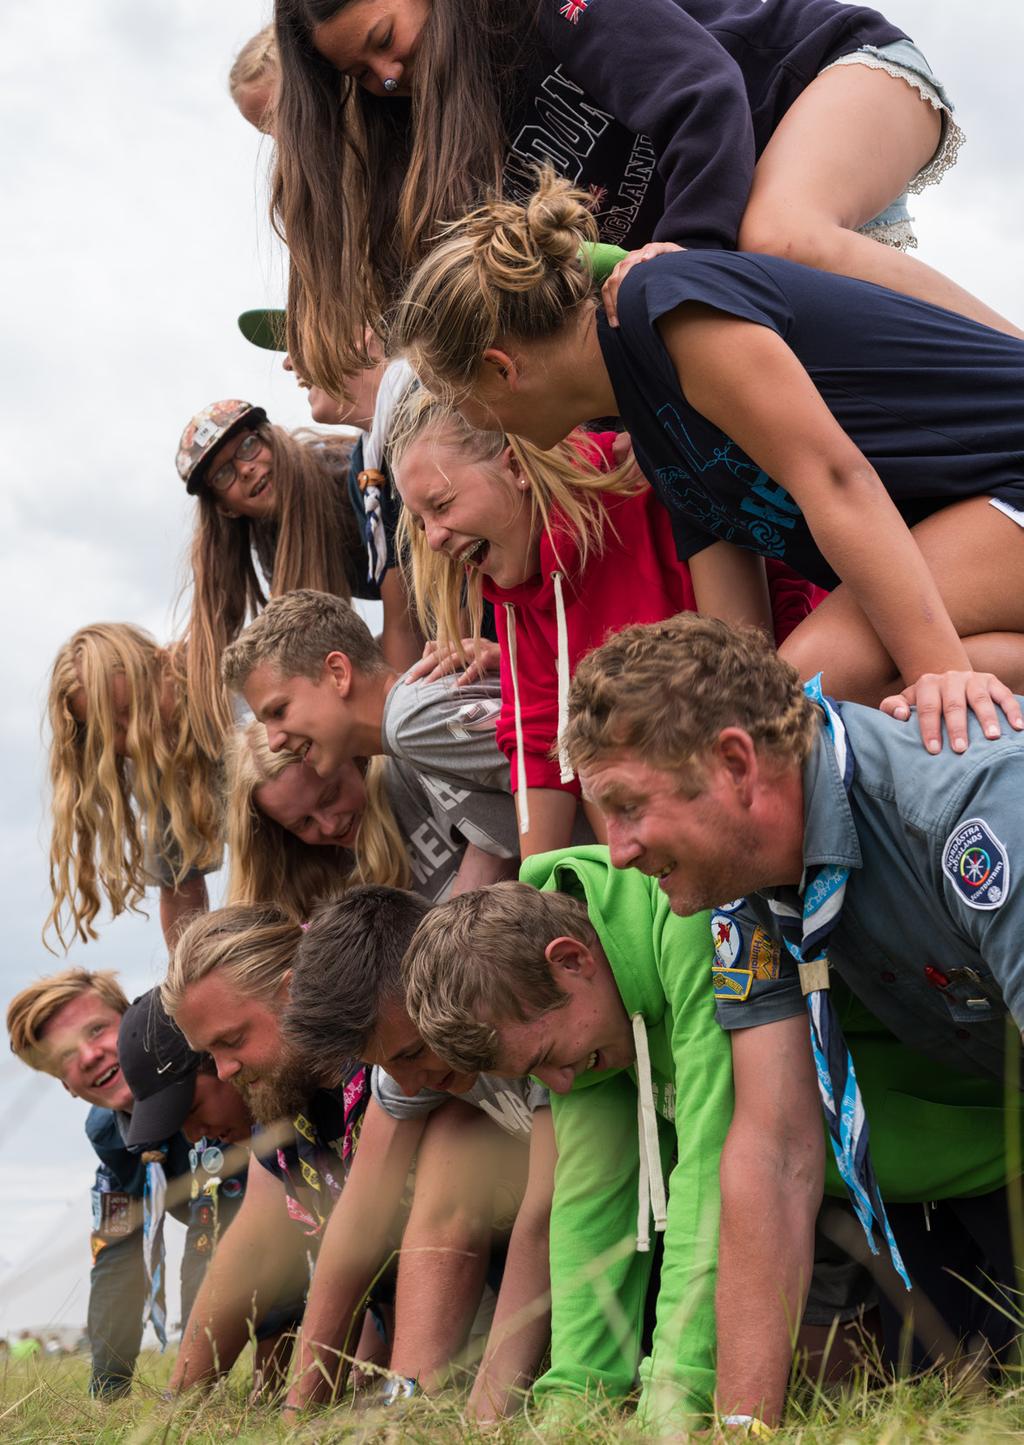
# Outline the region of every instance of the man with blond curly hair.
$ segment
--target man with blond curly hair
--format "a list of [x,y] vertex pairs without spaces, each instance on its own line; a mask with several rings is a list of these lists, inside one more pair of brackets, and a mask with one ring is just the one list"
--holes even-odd
[[[658,624],[626,628],[582,661],[572,684],[564,745],[587,794],[604,814],[612,862],[654,877],[677,914],[710,909],[715,961],[713,988],[719,1023],[730,1034],[737,1102],[723,1157],[718,1299],[718,1398],[730,1415],[778,1418],[790,1363],[786,1321],[799,1315],[824,1164],[818,1091],[837,1160],[869,1240],[881,1236],[898,1270],[903,1267],[871,1166],[864,1110],[838,1018],[839,983],[904,1043],[972,1076],[1018,1077],[1024,991],[1019,942],[1024,926],[1024,892],[1010,883],[1024,856],[1024,738],[1008,730],[990,740],[993,717],[967,719],[968,746],[928,755],[915,722],[826,698],[817,682],[805,686],[760,632],[685,614]],[[1006,1191],[997,1188],[967,1224],[984,1271],[987,1250],[1008,1236]]]

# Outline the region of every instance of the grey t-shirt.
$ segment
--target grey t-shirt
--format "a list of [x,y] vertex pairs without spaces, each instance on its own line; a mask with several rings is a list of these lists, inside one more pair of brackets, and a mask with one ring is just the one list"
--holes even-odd
[[531,1078],[507,1079],[485,1074],[479,1075],[475,1084],[468,1092],[458,1095],[426,1089],[411,1097],[404,1094],[397,1083],[378,1065],[371,1072],[371,1095],[386,1113],[397,1119],[419,1118],[429,1114],[454,1097],[485,1112],[506,1132],[517,1138],[529,1138],[532,1128],[532,1116],[536,1109],[550,1106],[548,1090]]
[[386,793],[404,843],[412,875],[410,885],[413,891],[433,903],[444,901],[449,895],[469,841],[473,841],[488,852],[509,856],[505,849],[477,825],[488,809],[501,808],[512,800],[491,794],[475,794],[423,776],[406,763],[392,757],[388,759],[385,775]]
[[501,705],[500,683],[495,676],[457,689],[452,678],[408,685],[400,677],[385,701],[382,728],[383,749],[391,758],[413,770],[430,799],[431,813],[444,831],[454,826],[463,840],[499,857],[518,857],[519,837],[507,759],[496,744],[496,725]]

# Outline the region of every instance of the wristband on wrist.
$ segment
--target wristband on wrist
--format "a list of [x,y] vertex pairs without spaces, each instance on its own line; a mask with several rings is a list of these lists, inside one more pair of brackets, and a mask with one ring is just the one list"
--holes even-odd
[[731,1414],[720,1418],[720,1424],[724,1427],[743,1427],[749,1436],[758,1439],[768,1439],[776,1432],[758,1417],[747,1414]]

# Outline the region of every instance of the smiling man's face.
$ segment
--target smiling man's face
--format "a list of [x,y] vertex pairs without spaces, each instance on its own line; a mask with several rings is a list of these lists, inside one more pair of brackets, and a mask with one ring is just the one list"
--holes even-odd
[[682,773],[651,767],[637,756],[623,751],[579,769],[584,794],[599,808],[605,820],[610,858],[616,869],[635,868],[658,879],[674,913],[688,916],[746,894],[764,881],[760,870],[751,865],[755,854],[748,817],[740,805],[727,772],[712,762],[706,767],[701,790],[695,795],[684,786],[689,780]]
[[133,1101],[131,1091],[122,1074],[118,1060],[118,1037],[122,1015],[90,988],[55,1012],[42,1030],[39,1049],[44,1068],[59,1079],[69,1093],[99,1107],[130,1111]]

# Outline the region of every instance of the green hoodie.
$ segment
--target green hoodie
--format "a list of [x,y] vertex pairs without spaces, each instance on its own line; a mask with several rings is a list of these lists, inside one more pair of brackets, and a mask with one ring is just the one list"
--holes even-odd
[[[614,870],[604,847],[592,846],[532,857],[522,864],[520,877],[542,890],[559,890],[584,900],[629,1016],[640,1016],[647,1041],[663,1171],[678,1153],[668,1184],[667,1226],[652,1353],[640,1366],[644,1424],[661,1423],[669,1411],[677,1429],[681,1412],[708,1412],[714,1391],[714,1297],[719,1211],[718,1162],[733,1110],[730,1042],[715,1020],[711,981],[713,954],[708,914],[686,919],[673,915],[657,882],[635,870]],[[631,1070],[583,1075],[568,1095],[551,1097],[558,1152],[551,1225],[552,1327],[551,1367],[534,1388],[539,1399],[599,1387],[612,1398],[628,1394],[635,1383],[652,1256],[636,1249],[640,1179],[637,1066]],[[950,1071],[900,1044],[836,980],[835,1001],[855,1061],[871,1129],[872,1156],[883,1197],[897,1203],[988,1193],[1007,1182],[1007,1137],[1021,1133],[1021,1115],[1009,1119],[999,1083]],[[826,1191],[847,1197],[827,1148]]]
[[[652,1354],[641,1366],[646,1422],[680,1406],[701,1413],[710,1409],[714,1385],[714,1303],[719,1207],[718,1162],[733,1109],[730,1041],[716,1023],[710,982],[711,948],[707,915],[686,919],[674,915],[656,881],[637,871],[612,869],[606,849],[596,846],[532,857],[523,864],[520,878],[544,890],[559,890],[584,900],[628,1013],[646,1033],[661,1160],[652,1161],[669,1187],[666,1233]],[[583,1076],[569,1095],[551,1097],[558,1152],[550,1240],[552,1272],[552,1366],[534,1387],[538,1398],[601,1387],[612,1398],[628,1394],[635,1385],[652,1255],[636,1250],[651,1210],[647,1194],[641,1193],[637,1066],[629,1070]]]

